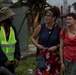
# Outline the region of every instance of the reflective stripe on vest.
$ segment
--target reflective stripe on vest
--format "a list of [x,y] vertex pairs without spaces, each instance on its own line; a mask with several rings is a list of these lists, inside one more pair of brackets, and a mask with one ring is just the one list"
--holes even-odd
[[12,47],[15,47],[15,44],[1,44],[0,46],[3,47],[10,47],[8,48]]
[[11,26],[10,29],[9,40],[7,42],[6,37],[6,35],[4,30],[2,26],[1,25],[0,36],[0,45],[2,49],[2,50],[6,55],[8,59],[8,60],[12,61],[10,60],[14,60],[14,57],[15,45],[16,42],[15,35],[14,31]]
[[14,55],[14,52],[10,52],[5,55],[9,55],[8,56]]

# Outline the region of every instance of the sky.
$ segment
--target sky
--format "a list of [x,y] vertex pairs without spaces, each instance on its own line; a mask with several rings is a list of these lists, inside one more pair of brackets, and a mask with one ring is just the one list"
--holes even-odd
[[[63,5],[63,0],[47,0],[48,3],[52,5],[60,6]],[[72,5],[75,1],[76,3],[76,0],[67,0],[68,5]]]
[[[61,10],[61,4],[63,7],[63,13],[66,13],[68,8],[68,5],[72,5],[75,1],[76,3],[76,0],[47,0],[47,4],[48,3],[52,5],[54,5],[60,8]],[[73,5],[70,9],[70,12],[75,12]],[[63,1],[67,1],[67,5],[65,6],[64,7]]]

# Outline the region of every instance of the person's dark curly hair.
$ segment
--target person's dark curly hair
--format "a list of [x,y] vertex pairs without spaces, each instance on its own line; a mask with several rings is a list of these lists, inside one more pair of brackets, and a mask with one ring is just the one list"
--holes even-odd
[[53,17],[56,17],[55,21],[60,15],[60,9],[58,7],[54,6],[52,7],[51,8],[46,10],[45,15],[48,11],[48,10],[52,12],[53,13]]
[[70,16],[71,17],[75,20],[76,20],[76,13],[72,12],[71,12],[67,14],[66,17]]

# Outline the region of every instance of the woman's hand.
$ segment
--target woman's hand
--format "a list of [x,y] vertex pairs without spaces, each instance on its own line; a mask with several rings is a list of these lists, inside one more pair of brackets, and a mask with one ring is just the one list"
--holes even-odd
[[50,51],[55,51],[57,48],[57,46],[54,46],[47,49]]
[[48,51],[46,54],[46,59],[49,59],[50,57],[50,53]]
[[61,62],[61,68],[64,72],[66,69],[66,68],[63,62]]
[[39,44],[38,44],[37,48],[40,50],[44,50],[45,48],[45,47]]
[[14,59],[13,63],[12,63],[16,69],[16,67],[17,67],[19,63],[18,59]]

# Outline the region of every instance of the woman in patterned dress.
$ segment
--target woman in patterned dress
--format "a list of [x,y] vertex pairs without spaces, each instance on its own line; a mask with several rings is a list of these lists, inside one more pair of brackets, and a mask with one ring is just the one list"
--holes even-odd
[[[51,8],[46,10],[45,15],[45,19],[46,23],[45,23],[43,28],[42,29],[42,25],[38,25],[31,37],[31,39],[33,43],[37,48],[37,55],[41,54],[43,54],[41,55],[46,54],[46,60],[47,64],[45,68],[41,69],[40,70],[37,66],[36,69],[35,75],[60,75],[60,61],[58,52],[59,50],[59,34],[61,29],[56,23],[56,19],[59,17],[60,13],[59,8],[58,8],[54,6],[54,7]],[[36,38],[39,37],[39,41],[37,43]],[[49,38],[49,39],[48,41],[48,36]],[[52,34],[51,32],[52,30]],[[49,36],[50,35],[50,38]]]

